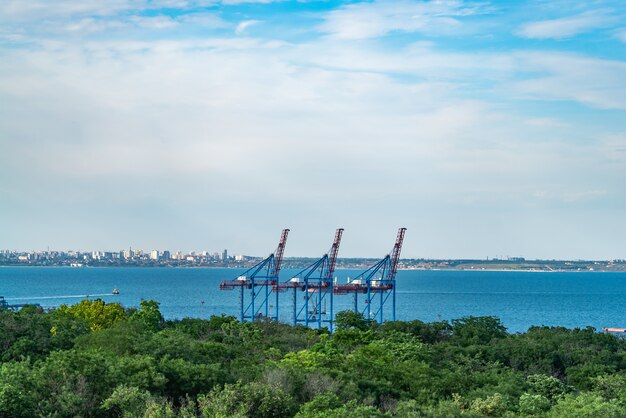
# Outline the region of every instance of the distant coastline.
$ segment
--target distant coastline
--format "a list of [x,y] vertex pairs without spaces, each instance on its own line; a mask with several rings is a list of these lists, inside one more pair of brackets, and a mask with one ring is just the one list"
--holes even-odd
[[[626,260],[527,260],[519,259],[507,260],[427,259],[401,259],[399,263],[399,270],[408,271],[417,270],[470,271],[497,272],[506,271],[529,272],[626,272]],[[246,261],[208,262],[202,262],[182,260],[143,261],[139,260],[119,261],[85,260],[68,259],[60,260],[0,260],[0,267],[44,267],[89,268],[98,267],[102,268],[117,267],[152,268],[222,268],[243,269],[248,268],[255,264],[261,258],[249,257]],[[337,262],[337,269],[361,270],[369,267],[378,260],[370,258],[339,258]],[[303,268],[311,264],[316,259],[310,258],[287,257],[284,261],[283,269],[294,269]]]

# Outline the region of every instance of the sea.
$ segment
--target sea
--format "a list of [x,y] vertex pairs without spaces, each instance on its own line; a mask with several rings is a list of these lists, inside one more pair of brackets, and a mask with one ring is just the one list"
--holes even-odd
[[[532,326],[594,327],[600,331],[603,327],[626,327],[626,273],[606,272],[540,272],[429,270],[404,270],[397,273],[396,320],[419,320],[427,322],[456,319],[468,316],[497,316],[510,332],[523,332]],[[168,319],[180,319],[185,317],[208,318],[213,315],[240,315],[239,290],[223,291],[219,289],[219,281],[236,279],[244,270],[228,268],[156,268],[134,267],[109,268],[31,267],[0,267],[0,294],[11,304],[37,303],[46,308],[76,303],[85,298],[100,298],[107,302],[118,302],[127,307],[137,307],[142,299],[159,301],[162,314]],[[292,322],[292,291],[279,295],[279,319],[286,322]],[[353,307],[353,295],[334,295],[334,312]],[[343,283],[360,272],[353,270],[337,270],[337,283]],[[281,280],[287,280],[298,271],[286,269],[281,272]],[[385,319],[391,319],[391,302],[390,298],[384,310]],[[270,313],[277,307],[271,296]],[[114,288],[120,290],[118,295],[111,294]]]

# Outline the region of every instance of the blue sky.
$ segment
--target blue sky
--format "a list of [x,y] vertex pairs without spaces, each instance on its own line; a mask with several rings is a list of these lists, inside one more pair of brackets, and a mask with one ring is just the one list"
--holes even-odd
[[262,255],[274,249],[281,227],[292,228],[286,256],[315,256],[327,250],[336,227],[346,228],[340,256],[380,256],[390,250],[398,226],[408,227],[403,256],[414,257],[626,258],[626,25],[626,8],[622,1],[337,1],[81,0],[5,0],[0,3],[0,249],[110,249],[229,250],[234,253]]

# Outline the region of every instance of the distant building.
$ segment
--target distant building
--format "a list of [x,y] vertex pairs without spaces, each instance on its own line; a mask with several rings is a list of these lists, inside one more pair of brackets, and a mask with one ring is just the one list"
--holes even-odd
[[227,261],[228,257],[227,249],[224,249],[222,255],[222,259],[223,261]]
[[152,250],[150,253],[150,259],[153,260],[159,260],[159,254],[158,250]]
[[162,258],[165,260],[169,260],[171,258],[170,251],[166,250],[164,252],[163,250]]

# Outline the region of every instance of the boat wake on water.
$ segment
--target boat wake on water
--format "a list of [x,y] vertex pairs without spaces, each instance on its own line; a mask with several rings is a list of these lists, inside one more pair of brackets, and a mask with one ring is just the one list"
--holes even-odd
[[24,297],[20,297],[4,298],[7,300],[15,300],[13,301],[22,300],[32,300],[55,299],[81,299],[95,297],[110,296],[114,296],[114,293],[105,293],[103,294],[95,294],[73,295],[51,296],[40,296]]

